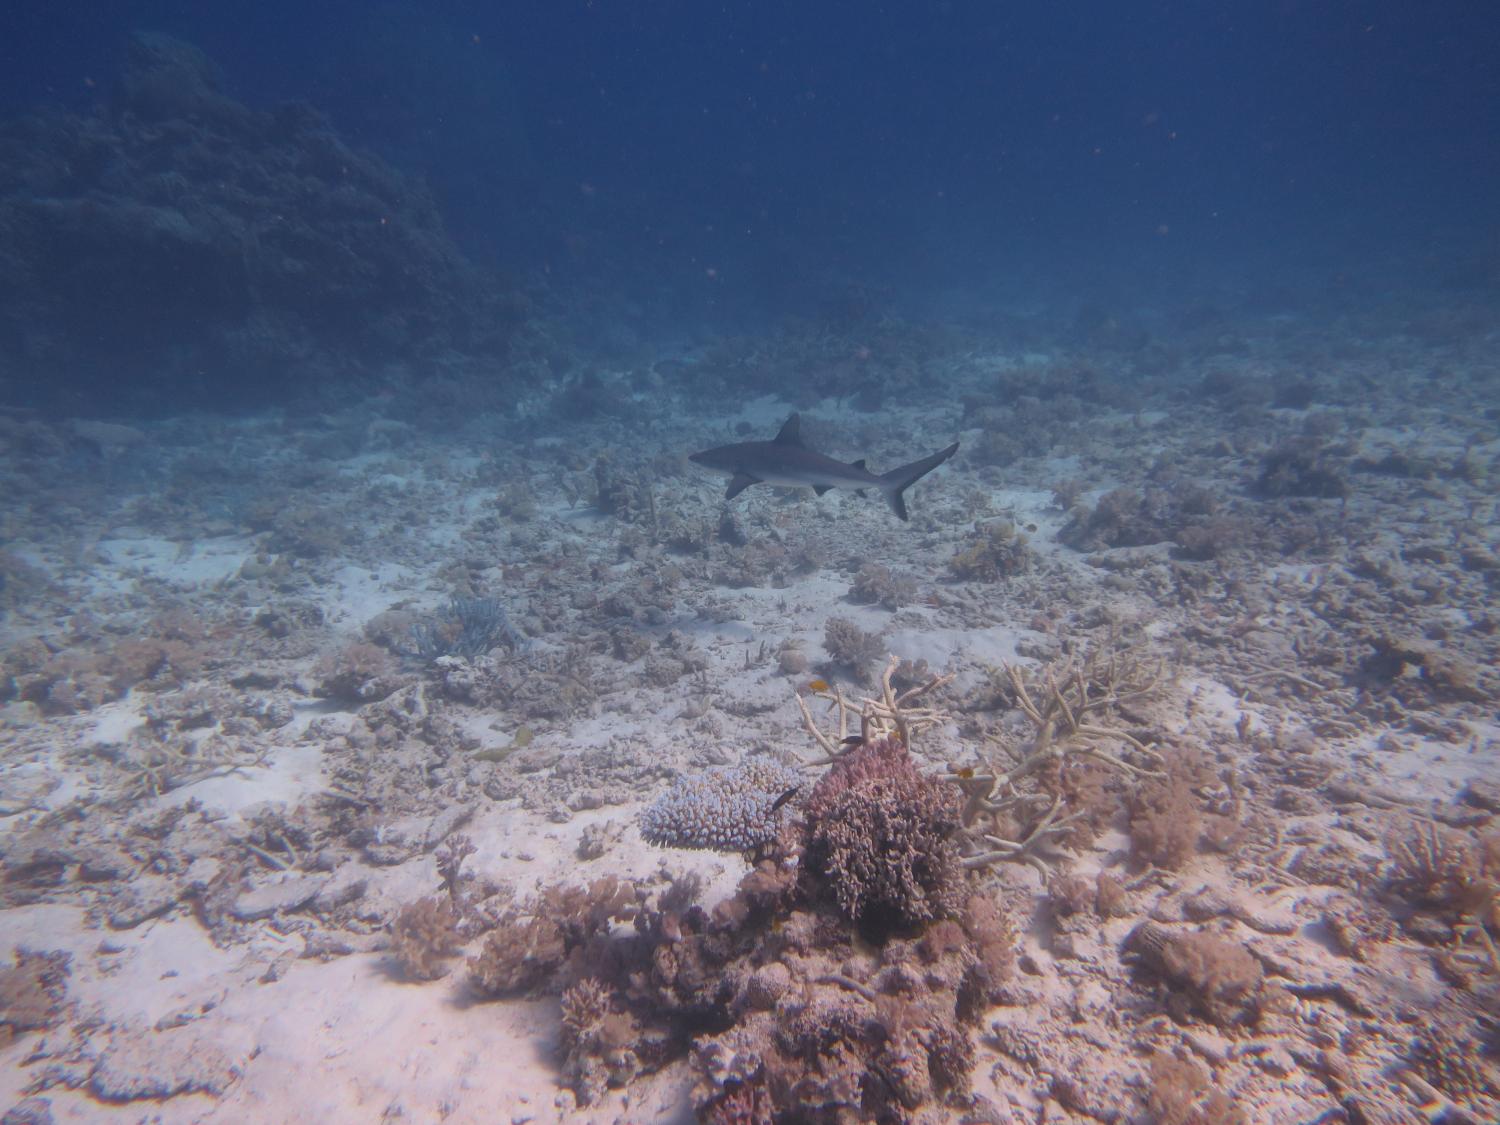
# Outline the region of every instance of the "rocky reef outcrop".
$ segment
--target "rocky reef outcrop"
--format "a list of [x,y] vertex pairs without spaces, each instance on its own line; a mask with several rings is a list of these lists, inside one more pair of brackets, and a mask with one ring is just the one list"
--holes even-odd
[[130,41],[126,67],[110,96],[90,113],[48,111],[0,124],[0,400],[84,412],[106,408],[175,409],[185,405],[285,398],[290,392],[338,392],[347,382],[478,362],[493,367],[527,316],[521,296],[467,261],[446,233],[436,204],[423,185],[341,140],[327,120],[305,104],[260,111],[226,95],[212,63],[195,47],[159,34],[138,34]]

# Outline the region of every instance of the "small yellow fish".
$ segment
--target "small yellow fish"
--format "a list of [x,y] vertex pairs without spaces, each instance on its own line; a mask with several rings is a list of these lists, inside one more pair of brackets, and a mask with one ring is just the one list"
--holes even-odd
[[825,680],[819,679],[814,679],[806,685],[808,690],[815,693],[826,692],[830,690],[830,685]]
[[512,753],[529,745],[534,737],[534,733],[531,728],[523,725],[517,729],[510,744],[502,747],[494,747],[475,752],[472,756],[474,760],[484,762],[497,762],[502,761]]

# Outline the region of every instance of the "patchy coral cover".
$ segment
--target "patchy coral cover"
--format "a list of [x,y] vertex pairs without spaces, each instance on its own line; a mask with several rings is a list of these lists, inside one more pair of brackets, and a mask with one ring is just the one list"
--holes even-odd
[[[1101,305],[994,289],[906,305],[836,277],[813,278],[798,314],[748,328],[705,322],[642,336],[624,311],[650,291],[646,267],[498,281],[461,255],[430,192],[307,108],[257,108],[230,96],[201,51],[166,36],[141,35],[108,98],[0,126],[0,1121],[408,1121],[1233,1125],[1500,1121],[1500,660],[1496,310],[1491,276],[1423,283],[1432,248],[1358,279],[1302,275],[1293,300],[1236,282],[1147,293],[1105,286]],[[684,460],[695,449],[769,437],[795,409],[809,447],[879,473],[959,440],[959,454],[911,488],[907,524],[871,495],[762,487],[732,497]],[[593,181],[569,189],[597,212],[625,205]],[[559,243],[586,258],[586,226]]]

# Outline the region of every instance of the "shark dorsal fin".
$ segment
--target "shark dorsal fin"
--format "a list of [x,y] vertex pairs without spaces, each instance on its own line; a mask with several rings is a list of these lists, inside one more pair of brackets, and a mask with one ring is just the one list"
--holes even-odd
[[775,444],[801,447],[803,443],[800,436],[800,415],[794,411],[783,425],[774,440]]
[[852,463],[852,467],[862,470],[868,471],[867,468],[865,459],[862,458],[853,462]]

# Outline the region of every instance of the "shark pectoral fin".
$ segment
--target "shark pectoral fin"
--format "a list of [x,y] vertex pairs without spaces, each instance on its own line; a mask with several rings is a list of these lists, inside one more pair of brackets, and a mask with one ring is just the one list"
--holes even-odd
[[833,488],[831,485],[813,485],[813,489],[816,495],[820,497]]
[[868,471],[867,468],[866,461],[864,458],[852,462],[852,467],[862,470]]
[[744,473],[736,473],[731,479],[726,489],[725,500],[729,500],[735,497],[747,487],[760,482],[757,478]]

